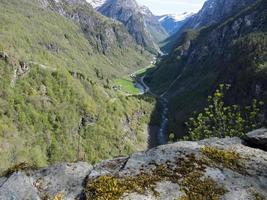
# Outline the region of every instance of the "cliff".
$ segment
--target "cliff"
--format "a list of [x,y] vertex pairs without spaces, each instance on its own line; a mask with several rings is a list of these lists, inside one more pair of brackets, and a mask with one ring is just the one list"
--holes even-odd
[[213,138],[196,142],[184,141],[155,148],[144,152],[136,153],[128,157],[122,157],[111,160],[104,161],[93,166],[87,163],[60,164],[51,167],[34,170],[21,165],[6,172],[5,177],[0,178],[0,199],[98,199],[150,200],[159,199],[171,200],[178,199],[219,199],[232,200],[265,199],[267,195],[267,155],[266,151],[267,143],[267,129],[261,129],[247,134],[246,139],[234,138],[227,138],[223,139]]

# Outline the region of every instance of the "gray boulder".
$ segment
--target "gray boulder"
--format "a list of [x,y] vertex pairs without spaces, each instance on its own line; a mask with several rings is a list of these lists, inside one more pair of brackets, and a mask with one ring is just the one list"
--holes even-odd
[[267,151],[267,130],[263,128],[261,129],[259,129],[251,132],[247,134],[246,135],[244,139],[247,143],[249,145],[253,147],[261,149]]
[[38,200],[40,199],[37,188],[34,187],[34,180],[32,177],[28,176],[23,172],[17,172],[19,173],[14,173],[12,176],[7,179],[4,180],[0,186],[0,199],[3,200],[19,200],[23,199],[32,200]]
[[83,162],[73,164],[62,164],[42,169],[37,171],[33,173],[33,177],[35,181],[34,186],[38,188],[39,194],[42,198],[43,197],[47,196],[51,198],[61,193],[65,200],[72,200],[77,198],[81,198],[83,194],[82,195],[84,181],[87,176],[92,169],[92,166],[88,164]]
[[30,200],[49,199],[53,199],[57,196],[62,196],[66,200],[80,199],[82,195],[84,181],[92,168],[92,166],[86,163],[79,162],[74,164],[67,164],[67,163],[45,168],[35,171],[19,172],[14,174],[7,178],[0,178],[0,200]]

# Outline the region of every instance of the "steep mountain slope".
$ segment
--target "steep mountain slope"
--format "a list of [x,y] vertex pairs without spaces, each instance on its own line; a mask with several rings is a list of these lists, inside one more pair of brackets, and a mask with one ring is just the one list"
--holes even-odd
[[188,13],[186,12],[180,15],[166,15],[160,16],[159,15],[158,20],[167,32],[171,35],[177,32],[189,19],[193,14],[194,13]]
[[193,112],[202,108],[208,95],[217,88],[219,84],[223,83],[232,85],[232,86],[225,100],[229,103],[248,104],[253,98],[262,99],[266,104],[267,96],[266,62],[267,60],[267,33],[266,35],[267,21],[267,2],[263,0],[258,0],[251,5],[249,1],[245,9],[241,10],[239,13],[210,26],[199,30],[191,30],[184,33],[179,39],[170,55],[163,59],[159,66],[147,80],[150,84],[153,91],[163,95],[168,98],[172,109],[171,118],[172,120],[171,129],[181,136],[183,133],[184,122]]
[[112,18],[121,22],[126,26],[129,32],[133,37],[139,45],[141,45],[151,52],[155,53],[159,50],[157,44],[155,44],[163,40],[167,37],[167,34],[155,18],[149,9],[145,7],[140,7],[135,0],[108,0],[101,6],[97,10],[104,15],[108,17]]
[[196,14],[189,18],[185,24],[181,27],[177,33],[173,35],[166,41],[167,45],[165,46],[163,50],[167,52],[170,52],[174,48],[183,32],[188,29],[198,29],[204,26],[207,26],[212,24],[217,23],[220,21],[236,14],[241,10],[245,8],[249,5],[255,2],[255,0],[207,0],[204,4],[201,10]]
[[249,5],[255,2],[255,0],[209,0],[204,3],[203,8],[199,11],[197,15],[192,16],[192,17],[186,26],[188,27],[186,28],[194,28],[194,29],[214,23],[216,23],[222,20],[234,15],[236,13],[245,8]]
[[120,24],[102,16],[83,0],[64,0],[60,1],[42,0],[1,0],[0,5],[0,142],[0,154],[1,160],[0,171],[19,162],[29,162],[37,166],[41,166],[62,161],[71,161],[79,159],[88,160],[92,162],[115,155],[127,154],[138,149],[145,149],[147,144],[147,125],[153,106],[153,101],[139,97],[127,97],[116,92],[113,88],[113,78],[135,71],[138,66],[142,67],[149,63],[150,54],[136,44],[125,28]]
[[142,14],[144,18],[145,27],[147,28],[149,32],[152,36],[154,42],[159,45],[161,42],[165,40],[168,36],[168,34],[165,29],[161,25],[158,21],[156,16],[150,11],[148,7],[144,6],[140,6],[140,11]]
[[[135,45],[133,40],[129,34],[128,34],[126,29],[120,24],[107,19],[103,17],[99,14],[94,11],[86,1],[80,0],[62,0],[64,1],[59,1],[47,3],[47,7],[65,16],[70,19],[76,23],[78,23],[85,36],[88,40],[93,50],[97,50],[97,52],[101,52],[105,54],[111,51],[115,48],[128,48]],[[41,1],[44,3],[45,1]]]

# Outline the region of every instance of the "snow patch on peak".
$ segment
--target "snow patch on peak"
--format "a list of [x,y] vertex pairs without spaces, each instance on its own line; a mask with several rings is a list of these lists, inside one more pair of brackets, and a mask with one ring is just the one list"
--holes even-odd
[[93,8],[97,8],[102,6],[106,1],[107,0],[86,0],[87,3],[91,4]]
[[173,21],[177,22],[182,21],[189,17],[193,15],[194,13],[185,12],[181,14],[171,14],[163,16],[159,19],[160,22],[166,20],[164,19],[169,18],[173,19]]

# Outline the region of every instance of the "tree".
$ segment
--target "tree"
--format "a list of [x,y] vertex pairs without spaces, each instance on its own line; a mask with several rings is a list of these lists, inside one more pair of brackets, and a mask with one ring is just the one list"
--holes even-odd
[[247,132],[257,128],[260,128],[263,124],[263,117],[262,112],[263,102],[254,99],[250,106],[242,107],[238,105],[232,105],[226,106],[223,100],[225,96],[225,94],[229,89],[231,85],[221,85],[215,92],[212,96],[208,97],[208,105],[202,112],[191,118],[189,120],[186,124],[188,129],[188,136],[184,139],[197,140],[212,137],[218,137],[220,138],[228,136],[232,137],[236,136],[241,137]]

